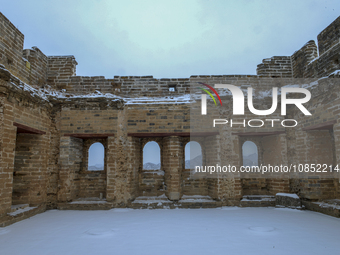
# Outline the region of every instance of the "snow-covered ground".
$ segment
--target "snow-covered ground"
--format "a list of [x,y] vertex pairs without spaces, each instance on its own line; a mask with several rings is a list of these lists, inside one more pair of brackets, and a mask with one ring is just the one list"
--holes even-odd
[[216,209],[178,209],[168,210],[164,209],[154,210],[115,209],[108,211],[65,211],[51,210],[4,228],[0,228],[0,255],[41,254],[78,254],[82,255],[89,254],[99,255],[104,254],[193,254],[291,254],[340,254],[340,219],[313,212],[289,209],[224,207]]

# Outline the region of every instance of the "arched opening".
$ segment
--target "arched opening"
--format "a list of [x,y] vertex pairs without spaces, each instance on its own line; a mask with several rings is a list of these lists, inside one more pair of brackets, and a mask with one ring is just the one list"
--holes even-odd
[[105,150],[103,144],[99,142],[96,142],[91,145],[88,152],[88,170],[91,171],[100,171],[104,170],[104,160]]
[[201,146],[198,142],[192,141],[190,142],[188,142],[185,147],[185,169],[195,169],[196,166],[202,166],[202,150]]
[[245,141],[242,147],[242,154],[243,162],[243,166],[258,166],[258,150],[257,146],[254,142],[250,141]]
[[161,168],[161,157],[160,148],[157,142],[152,141],[147,143],[146,144],[143,149],[143,170],[160,170]]

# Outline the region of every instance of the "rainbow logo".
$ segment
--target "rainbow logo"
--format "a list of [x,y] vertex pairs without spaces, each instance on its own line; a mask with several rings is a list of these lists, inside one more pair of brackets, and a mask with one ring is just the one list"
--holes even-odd
[[[202,94],[201,107],[201,113],[202,115],[206,115],[207,111],[206,94]],[[203,85],[210,89],[210,90],[214,92],[214,93],[217,97],[222,107],[222,102],[220,97],[216,90],[214,88],[207,84],[200,82],[198,82],[198,83]],[[206,89],[204,88],[198,87],[196,88],[200,89],[208,94],[213,100],[216,106],[217,106],[217,103],[212,93]]]

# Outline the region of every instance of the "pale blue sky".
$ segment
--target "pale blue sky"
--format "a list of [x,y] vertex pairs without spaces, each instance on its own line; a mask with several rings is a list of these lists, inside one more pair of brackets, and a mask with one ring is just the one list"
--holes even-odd
[[104,161],[105,151],[104,147],[101,143],[97,142],[93,144],[92,144],[89,149],[88,166],[103,165],[104,165]]
[[29,0],[0,0],[0,11],[25,34],[25,48],[38,47],[47,55],[74,55],[78,61],[77,74],[86,76],[101,75],[111,78],[115,75],[152,75],[157,78],[176,77],[186,77],[197,74],[255,74],[257,65],[265,58],[275,55],[290,55],[316,36],[340,14],[340,0],[226,0],[171,0],[167,1],[157,0],[146,0],[142,1],[132,0],[123,1],[109,0],[51,0],[47,1]]
[[185,147],[185,160],[188,160],[196,158],[198,156],[202,156],[202,149],[199,143],[195,141],[190,141],[192,142],[187,143]]
[[247,156],[253,154],[258,154],[258,150],[256,144],[254,142],[250,141],[246,141],[242,146],[242,152],[243,156]]
[[[148,163],[148,162],[156,164],[160,163],[161,158],[160,155],[160,148],[158,144],[156,142],[152,141],[153,142],[149,142],[144,146],[143,151],[143,164]],[[193,141],[191,142],[186,144],[185,149],[185,160],[189,160],[194,158],[202,154],[201,150],[201,146],[197,142]]]
[[160,155],[160,148],[157,142],[153,141],[149,142],[143,147],[143,164],[150,163],[156,164],[160,163],[161,156]]

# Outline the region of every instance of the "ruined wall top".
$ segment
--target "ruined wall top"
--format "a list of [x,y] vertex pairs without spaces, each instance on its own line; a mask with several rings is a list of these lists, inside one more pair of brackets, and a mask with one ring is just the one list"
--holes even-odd
[[295,52],[290,56],[275,56],[269,59],[264,59],[262,63],[258,65],[257,70],[258,75],[270,77],[289,77],[290,73],[292,78],[316,78],[328,76],[340,69],[339,61],[340,55],[340,17],[335,20],[317,36],[318,41],[318,45],[312,40],[308,42],[301,48]]
[[319,51],[319,55],[321,55],[332,48],[335,45],[340,43],[340,16],[335,20],[317,36]]

